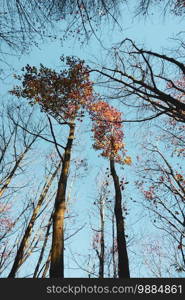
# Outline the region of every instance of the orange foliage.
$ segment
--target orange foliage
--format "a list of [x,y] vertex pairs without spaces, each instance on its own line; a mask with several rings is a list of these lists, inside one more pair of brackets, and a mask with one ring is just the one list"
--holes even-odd
[[[95,149],[100,150],[102,149],[103,151],[101,155],[105,157],[113,158],[115,162],[126,164],[131,164],[131,157],[125,157],[125,152],[123,140],[124,135],[122,129],[121,117],[121,113],[116,109],[104,101],[101,100],[95,103],[91,103],[88,107],[93,123],[93,129],[95,142],[93,146]],[[122,153],[120,154],[120,150]]]
[[[47,68],[42,65],[41,64],[39,69],[28,65],[22,70],[26,72],[22,77],[16,76],[17,79],[22,80],[22,87],[17,86],[10,92],[18,97],[23,97],[29,99],[29,103],[33,105],[33,104],[37,103],[41,106],[41,110],[49,113],[56,118],[61,118],[65,120],[73,118],[77,115],[77,113],[81,106],[85,104],[85,102],[90,100],[93,96],[92,82],[89,79],[89,73],[88,68],[84,65],[84,61],[79,60],[72,57],[67,57],[66,62],[67,68],[62,71],[58,73],[50,68]],[[61,61],[66,61],[63,57]]]

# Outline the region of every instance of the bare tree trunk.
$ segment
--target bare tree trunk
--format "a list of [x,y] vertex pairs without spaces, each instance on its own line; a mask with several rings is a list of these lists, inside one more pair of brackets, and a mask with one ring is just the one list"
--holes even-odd
[[99,270],[99,278],[104,278],[104,268],[105,252],[104,235],[104,198],[103,196],[100,200],[100,222],[101,226],[100,233],[101,231],[100,242],[100,246],[99,263],[100,261]]
[[116,255],[115,250],[115,219],[114,219],[115,217],[113,212],[112,219],[112,252],[113,268],[113,278],[116,278],[117,276],[117,269],[116,264],[115,253]]
[[110,168],[111,174],[113,178],[115,190],[115,207],[114,209],[116,221],[117,238],[118,256],[118,274],[119,278],[130,278],[129,265],[127,250],[125,234],[124,222],[123,218],[122,209],[122,198],[119,180],[119,178],[117,175],[115,168],[114,160],[110,158]]
[[69,135],[67,143],[63,157],[63,164],[59,181],[57,193],[55,201],[55,209],[53,217],[53,231],[52,240],[51,255],[50,274],[50,278],[64,278],[64,219],[66,207],[66,192],[68,176],[70,165],[71,154],[74,137],[75,125],[73,120],[69,125],[70,127]]
[[22,264],[24,261],[24,253],[28,243],[34,225],[38,214],[42,204],[54,179],[61,165],[61,162],[59,165],[48,181],[45,185],[40,196],[37,204],[33,211],[32,216],[27,227],[23,237],[22,239],[16,255],[12,268],[8,276],[8,278],[14,278],[19,268]]

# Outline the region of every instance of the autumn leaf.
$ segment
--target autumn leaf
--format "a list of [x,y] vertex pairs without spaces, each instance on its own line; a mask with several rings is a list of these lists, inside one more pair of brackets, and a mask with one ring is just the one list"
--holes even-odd
[[128,165],[131,165],[132,161],[130,156],[126,156],[125,160],[124,158],[124,163]]

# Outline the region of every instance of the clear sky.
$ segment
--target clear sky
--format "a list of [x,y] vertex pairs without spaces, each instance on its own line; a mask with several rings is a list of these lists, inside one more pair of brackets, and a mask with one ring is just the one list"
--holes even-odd
[[[11,56],[5,59],[11,67],[7,67],[9,76],[5,79],[0,93],[5,97],[7,89],[11,88],[14,82],[12,74],[18,72],[24,65],[28,64],[37,66],[41,63],[54,69],[60,69],[60,64],[59,57],[62,55],[74,55],[86,60],[89,64],[99,62],[108,64],[110,59],[107,55],[107,50],[117,43],[121,41],[126,37],[134,39],[138,43],[144,44],[146,48],[158,51],[167,48],[172,48],[174,43],[171,39],[179,32],[183,30],[184,22],[179,18],[172,15],[165,18],[157,10],[145,20],[141,16],[133,18],[132,7],[130,9],[122,8],[119,22],[123,28],[121,29],[116,26],[112,29],[112,25],[105,24],[98,33],[100,39],[104,47],[99,42],[93,35],[89,42],[82,45],[71,37],[62,43],[58,40],[54,42],[46,41],[40,44],[38,48],[32,48],[29,54],[23,55],[21,57]],[[80,129],[83,139],[80,147],[77,151],[81,152],[80,156],[86,158],[88,162],[88,170],[87,175],[74,185],[73,198],[74,205],[73,210],[79,213],[78,224],[82,224],[86,223],[86,227],[70,240],[70,249],[79,254],[88,254],[88,250],[91,245],[91,232],[89,235],[89,215],[93,205],[94,198],[96,194],[95,187],[95,179],[99,171],[99,167],[104,170],[109,165],[107,160],[97,157],[99,153],[88,149],[91,144],[89,129],[85,134],[83,124]],[[138,127],[142,133],[142,127],[126,125],[125,125],[125,136],[126,146],[129,155],[133,157],[133,164],[137,151],[138,143],[142,141],[142,134],[137,134]],[[145,234],[145,226],[149,221],[141,211],[141,209],[134,207],[132,203],[130,206],[134,212],[129,213],[127,224],[130,224],[130,230],[134,235],[138,230],[141,236]],[[133,185],[134,171],[132,167],[127,167],[122,170],[120,176],[127,176],[131,183],[124,195],[128,197],[135,194]],[[68,269],[65,274],[66,277],[86,277],[86,273],[80,270]],[[142,265],[136,272],[135,276],[140,276],[140,271],[143,275]],[[134,258],[134,252],[131,246],[130,256]],[[27,269],[23,267],[21,274],[27,273]],[[60,25],[58,25],[58,33],[57,40],[60,36]],[[83,123],[88,126],[88,120]],[[144,135],[145,129],[143,124],[143,133]],[[70,265],[77,266],[72,264],[70,259]],[[136,223],[141,218],[141,222]],[[70,254],[68,251],[66,257]],[[149,229],[148,235],[151,233]]]

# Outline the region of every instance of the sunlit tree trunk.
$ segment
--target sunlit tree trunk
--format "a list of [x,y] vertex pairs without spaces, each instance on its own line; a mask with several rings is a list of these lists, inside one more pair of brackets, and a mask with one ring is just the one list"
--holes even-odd
[[70,165],[72,146],[74,138],[75,126],[74,121],[69,122],[70,129],[68,138],[63,157],[63,163],[61,173],[59,180],[57,193],[55,201],[55,209],[53,217],[53,231],[52,240],[51,255],[50,274],[50,278],[64,278],[64,219],[66,207],[66,193],[67,183]]
[[119,178],[117,175],[115,168],[114,160],[110,158],[110,168],[111,174],[113,178],[115,190],[115,205],[114,209],[116,221],[117,238],[118,258],[118,274],[119,278],[130,278],[129,263],[127,251],[127,248],[125,236],[125,230],[123,217],[122,210],[122,198],[119,180]]

